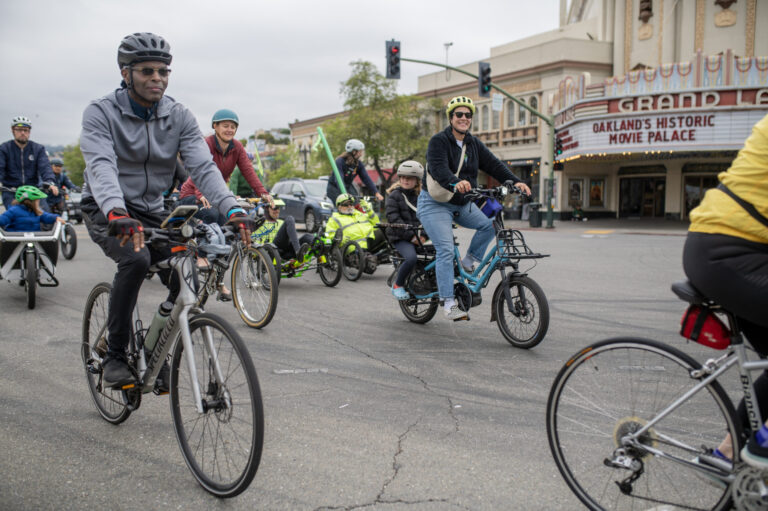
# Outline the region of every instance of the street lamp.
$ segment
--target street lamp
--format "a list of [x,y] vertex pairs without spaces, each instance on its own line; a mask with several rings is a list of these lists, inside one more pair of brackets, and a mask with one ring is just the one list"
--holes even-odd
[[307,174],[308,156],[310,152],[310,150],[308,146],[304,144],[303,143],[299,151],[303,155],[304,171],[305,175]]

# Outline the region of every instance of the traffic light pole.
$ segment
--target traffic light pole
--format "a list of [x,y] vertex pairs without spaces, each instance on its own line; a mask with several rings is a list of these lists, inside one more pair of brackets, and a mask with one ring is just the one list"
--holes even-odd
[[[547,189],[547,228],[553,228],[554,212],[554,153],[555,141],[554,118],[546,115],[531,107],[523,101],[503,90],[491,82],[491,87],[529,112],[543,120],[549,128],[549,134],[545,138],[545,155],[548,155],[542,165],[548,168],[549,181]],[[468,71],[445,64],[428,61],[406,58],[401,56],[399,60],[410,62],[436,66],[455,71],[464,74],[478,80],[478,76]]]

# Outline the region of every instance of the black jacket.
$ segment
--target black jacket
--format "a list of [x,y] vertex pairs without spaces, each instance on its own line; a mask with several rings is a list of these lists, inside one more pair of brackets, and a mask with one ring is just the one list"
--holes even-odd
[[[466,146],[465,161],[457,178],[454,174],[458,167],[462,149],[458,144],[450,126],[435,135],[429,141],[427,152],[427,171],[441,185],[447,189],[453,190],[452,186],[462,180],[468,180],[473,188],[477,187],[478,170],[482,170],[502,183],[508,180],[515,182],[521,181],[478,139],[467,133],[463,142]],[[451,200],[450,204],[463,205],[469,201],[461,194],[457,193]],[[426,188],[426,178],[422,184]]]
[[[397,188],[388,195],[386,202],[386,217],[388,223],[393,223],[408,224],[414,227],[419,227],[421,223],[418,218],[416,211],[410,208],[406,202],[405,197],[415,207],[417,207],[417,195],[413,189],[409,190],[404,190],[401,188]],[[418,233],[415,229],[392,228],[387,228],[386,233],[389,241],[393,243],[400,240],[409,241]],[[422,232],[423,237],[427,235]]]

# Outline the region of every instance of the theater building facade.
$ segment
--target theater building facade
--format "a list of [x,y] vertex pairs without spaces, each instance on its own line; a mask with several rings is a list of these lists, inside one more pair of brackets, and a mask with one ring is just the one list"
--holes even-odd
[[553,99],[556,135],[562,145],[562,170],[556,172],[556,208],[567,219],[577,207],[589,217],[653,217],[685,220],[708,188],[716,186],[718,173],[727,169],[756,122],[768,113],[768,57],[737,57],[729,50],[719,55],[705,56],[699,50],[691,61],[663,65],[651,70],[641,70],[591,83],[589,74],[563,79]]

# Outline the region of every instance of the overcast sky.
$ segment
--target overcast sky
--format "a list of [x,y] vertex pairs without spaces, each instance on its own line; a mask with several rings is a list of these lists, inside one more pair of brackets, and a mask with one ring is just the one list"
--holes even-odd
[[[149,31],[163,36],[170,43],[173,56],[172,73],[166,93],[190,108],[207,134],[212,113],[219,108],[235,109],[241,120],[238,136],[246,136],[258,128],[284,128],[290,123],[343,110],[339,85],[350,76],[350,62],[360,59],[371,61],[384,73],[385,40],[394,38],[402,42],[402,56],[444,63],[446,58],[444,43],[452,42],[448,55],[449,64],[457,66],[487,57],[491,47],[557,28],[559,0],[386,0],[328,1],[290,0],[264,1],[140,0],[35,0],[15,1],[1,0],[0,7],[0,123],[8,127],[0,142],[11,138],[10,121],[15,115],[26,115],[33,120],[32,140],[53,146],[77,143],[82,112],[87,103],[116,89],[120,80],[115,54],[120,41],[127,33]],[[431,66],[402,62],[398,93],[415,93],[418,76],[438,70]]]

